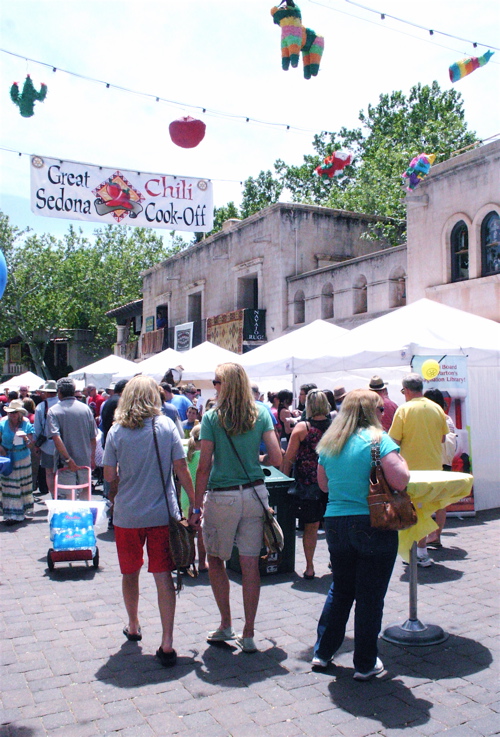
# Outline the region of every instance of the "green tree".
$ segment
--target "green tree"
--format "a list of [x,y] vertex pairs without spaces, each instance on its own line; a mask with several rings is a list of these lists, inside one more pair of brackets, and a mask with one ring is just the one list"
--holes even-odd
[[141,272],[177,252],[187,244],[172,234],[171,244],[165,245],[161,236],[151,229],[122,226],[106,226],[95,231],[93,243],[71,226],[61,241],[49,235],[37,236],[13,227],[8,217],[0,212],[0,247],[6,258],[8,270],[8,280],[0,311],[0,339],[19,336],[28,347],[37,373],[48,378],[49,372],[43,358],[48,342],[63,329],[88,329],[94,332],[92,347],[95,356],[111,347],[116,335],[114,322],[105,316],[106,311],[140,297],[142,288]]
[[[293,201],[310,203],[393,218],[394,224],[383,229],[393,242],[400,242],[405,220],[405,207],[401,176],[414,156],[422,152],[436,154],[436,162],[447,160],[454,151],[474,143],[478,137],[467,129],[461,95],[455,89],[442,91],[436,81],[430,86],[415,85],[407,96],[401,91],[380,95],[378,104],[358,113],[361,127],[350,130],[343,128],[337,133],[321,133],[315,136],[312,144],[315,153],[304,156],[302,166],[289,166],[281,160],[275,161],[275,169],[283,185],[291,193]],[[354,156],[353,164],[345,169],[341,175],[325,182],[314,174],[314,170],[326,156],[339,149],[349,150]]]
[[242,203],[241,206],[241,217],[245,218],[261,210],[278,201],[284,186],[278,179],[274,178],[271,171],[267,169],[266,173],[262,170],[256,178],[250,177],[244,182]]
[[64,245],[49,235],[37,236],[11,226],[8,217],[0,212],[0,243],[6,259],[8,270],[8,279],[1,305],[0,322],[0,333],[3,339],[20,336],[29,349],[37,373],[47,377],[48,371],[43,358],[47,344],[55,335],[66,319],[67,310],[72,298],[67,289],[68,281],[71,277],[70,264]]

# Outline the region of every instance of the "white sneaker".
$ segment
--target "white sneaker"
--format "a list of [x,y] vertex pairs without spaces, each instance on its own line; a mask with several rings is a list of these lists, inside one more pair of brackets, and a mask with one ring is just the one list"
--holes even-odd
[[314,656],[311,661],[311,665],[314,667],[322,669],[326,669],[329,665],[331,663],[331,659],[329,660],[324,660],[318,657],[319,656]]
[[433,565],[434,563],[433,559],[427,554],[426,555],[421,557],[417,556],[417,565],[420,567],[429,567]]
[[377,656],[376,662],[373,668],[369,671],[365,673],[360,672],[356,670],[353,676],[354,679],[360,681],[366,681],[376,675],[380,674],[384,670],[384,666],[381,660]]

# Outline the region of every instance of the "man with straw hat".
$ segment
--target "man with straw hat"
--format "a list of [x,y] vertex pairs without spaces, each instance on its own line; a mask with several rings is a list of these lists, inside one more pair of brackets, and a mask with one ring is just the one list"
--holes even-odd
[[392,422],[395,413],[398,405],[389,398],[387,390],[387,382],[384,382],[381,377],[374,375],[370,380],[368,387],[369,390],[374,391],[379,395],[384,403],[383,413],[381,418],[381,423],[384,431],[388,432]]

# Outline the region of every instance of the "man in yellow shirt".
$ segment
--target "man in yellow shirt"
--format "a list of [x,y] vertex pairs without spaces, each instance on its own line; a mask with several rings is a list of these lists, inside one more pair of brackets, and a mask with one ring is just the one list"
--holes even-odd
[[[390,437],[400,445],[400,453],[407,462],[410,470],[442,470],[442,444],[448,431],[445,414],[440,406],[423,396],[423,380],[419,374],[411,373],[403,378],[401,390],[405,397],[406,403],[398,408],[394,416],[389,432]],[[418,543],[417,553],[419,566],[429,567],[433,562],[427,552],[426,542],[425,538]]]

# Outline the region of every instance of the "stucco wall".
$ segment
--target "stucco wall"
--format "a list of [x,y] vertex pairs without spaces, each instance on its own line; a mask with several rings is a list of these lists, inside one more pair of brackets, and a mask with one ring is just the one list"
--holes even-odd
[[[481,222],[491,210],[500,213],[500,141],[495,141],[434,166],[430,174],[407,199],[408,285],[408,303],[425,297],[500,322],[500,275],[481,276]],[[452,283],[450,239],[453,226],[462,219],[468,227],[469,247],[469,279]]]
[[[288,277],[288,296],[289,326],[295,325],[295,306],[297,294],[303,292],[305,300],[305,324],[317,319],[334,319],[335,323],[341,325],[348,320],[351,328],[358,321],[363,321],[365,314],[372,317],[388,310],[405,304],[403,297],[406,272],[406,245],[386,249],[339,264],[295,277]],[[359,292],[363,282],[366,282],[366,312],[359,310]],[[324,312],[330,303],[322,297],[329,294],[330,286],[333,297],[333,316]]]
[[143,276],[143,317],[155,316],[157,307],[166,303],[169,309],[169,327],[191,320],[188,309],[189,295],[201,292],[202,320],[243,306],[238,299],[238,279],[258,278],[258,308],[266,309],[267,339],[279,337],[288,326],[287,291],[286,277],[315,269],[322,259],[335,263],[372,253],[385,246],[383,242],[366,240],[362,236],[370,225],[379,222],[378,218],[319,207],[278,203],[242,221],[231,222],[226,229],[145,272]]

